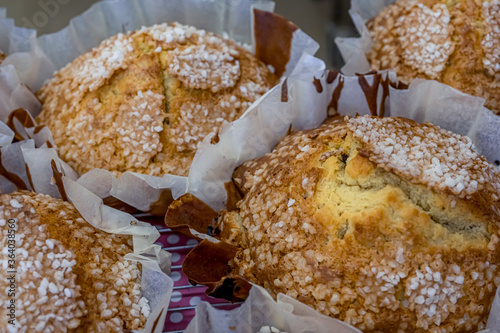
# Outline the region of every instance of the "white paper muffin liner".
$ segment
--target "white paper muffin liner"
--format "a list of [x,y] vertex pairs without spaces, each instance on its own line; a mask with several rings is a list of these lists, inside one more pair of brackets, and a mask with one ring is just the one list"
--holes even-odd
[[366,25],[367,22],[374,17],[383,9],[397,0],[351,0],[351,6],[349,13],[354,24],[360,36],[357,38],[353,37],[343,38],[337,37],[335,41],[345,63],[341,70],[344,75],[354,75],[357,73],[365,73],[372,70],[365,54],[370,51],[372,44],[370,33]]
[[[330,71],[318,71],[314,73],[290,78],[275,87],[252,106],[243,117],[221,129],[218,143],[212,144],[210,136],[206,138],[197,153],[189,178],[188,191],[193,194],[216,210],[224,209],[226,197],[225,183],[230,181],[235,168],[247,160],[256,158],[270,152],[291,127],[295,130],[303,130],[317,127],[326,119],[328,107],[335,107],[339,114],[353,116],[371,114],[406,117],[421,122],[428,121],[450,131],[469,136],[472,140],[477,150],[492,162],[500,159],[500,118],[484,107],[482,99],[468,95],[436,81],[414,80],[407,89],[396,89],[400,84],[395,73],[387,71],[361,76],[346,76]],[[205,304],[198,308],[191,332],[204,332],[201,325],[208,322],[215,327],[213,332],[223,332],[239,316],[252,316],[256,310],[250,306],[240,311],[249,311],[235,315],[226,315]],[[274,306],[268,295],[260,294],[250,301],[270,307]],[[500,331],[500,323],[495,315],[491,315],[488,328]],[[500,306],[498,291],[492,307],[492,314],[496,314]],[[329,331],[329,323],[317,331]],[[251,332],[243,329],[236,332]],[[201,179],[193,179],[197,175]]]
[[30,41],[36,39],[36,32],[32,29],[17,27],[13,19],[7,17],[7,12],[5,8],[0,8],[0,50],[1,50],[8,55],[9,54],[26,50],[30,48]]
[[30,111],[33,116],[37,116],[41,109],[41,104],[28,87],[22,83],[13,65],[4,65],[3,62],[0,68],[0,121],[6,122],[11,111],[20,108],[24,108]]
[[23,47],[17,47],[9,53],[9,57],[4,61],[8,64],[12,64],[16,67],[23,82],[36,91],[41,87],[45,80],[51,77],[54,71],[60,69],[78,56],[92,49],[105,39],[117,34],[160,23],[177,21],[182,24],[187,24],[219,34],[227,33],[229,37],[243,43],[251,44],[250,28],[251,24],[250,5],[265,10],[273,10],[274,2],[265,0],[185,0],[181,1],[173,0],[108,0],[99,2],[90,7],[87,11],[71,20],[69,25],[58,32],[41,36],[37,39],[32,37],[33,30],[26,29],[22,32],[18,30],[14,31],[14,39],[22,40]]
[[[357,333],[361,331],[341,321],[321,314],[312,308],[286,295],[279,293],[276,302],[265,289],[259,286],[253,285],[248,298],[242,306],[231,311],[220,310],[205,302],[201,302],[196,309],[196,314],[184,332],[189,333],[256,333],[264,326],[270,326],[278,329],[283,332],[292,333]],[[478,333],[498,333],[500,325],[498,316],[490,315],[487,329],[479,331]],[[498,290],[490,313],[498,313],[500,309]]]
[[[50,75],[55,69],[48,59],[45,58],[36,41],[37,35],[36,31],[32,29],[19,27],[15,26],[13,19],[7,17],[7,13],[5,8],[0,8],[0,49],[7,54],[7,58],[2,63],[0,67],[6,67],[10,65],[16,65],[16,70],[21,77],[22,82],[28,83],[29,79],[33,80],[40,72],[44,75]],[[31,110],[35,117],[41,108]],[[8,56],[14,54],[16,56]]]
[[201,302],[197,307],[195,316],[184,332],[189,333],[256,333],[264,326],[270,326],[289,333],[306,333],[310,332],[321,333],[355,333],[360,331],[343,322],[321,314],[310,307],[284,294],[278,294],[276,302],[263,287],[254,285],[251,290],[249,296],[241,307],[228,311],[221,311],[216,309],[207,302]]
[[[3,61],[0,65],[0,121],[6,122],[7,118],[11,111],[20,108],[24,108],[29,110],[35,118],[41,110],[41,104],[31,91],[23,82],[19,77],[17,71],[22,71],[22,69],[17,69],[7,61]],[[0,8],[0,50],[7,55],[12,53],[21,52],[31,48],[31,44],[36,38],[36,32],[31,29],[16,27],[13,19],[7,18],[7,13],[5,8]]]
[[[239,43],[252,44],[252,24],[251,7],[271,11],[275,8],[272,1],[258,0],[110,0],[98,2],[83,14],[72,19],[69,26],[56,33],[42,36],[37,39],[29,38],[26,42],[30,45],[19,52],[10,54],[4,61],[5,65],[10,64],[16,68],[21,82],[25,83],[35,91],[39,89],[45,80],[51,77],[54,71],[59,69],[81,54],[96,46],[103,40],[120,32],[124,32],[159,23],[175,21],[205,29],[220,35],[226,35]],[[164,214],[169,202],[166,198],[176,198],[185,193],[188,186],[188,178],[166,174],[162,177],[155,177],[126,171],[118,178],[111,173],[103,170],[92,170],[80,178],[77,182],[102,198],[112,197],[139,210],[156,214]],[[295,75],[325,68],[324,62],[311,56],[319,47],[317,43],[299,29],[293,32],[292,49],[284,76]],[[40,106],[26,103],[22,105],[36,116]],[[17,37],[26,39],[26,33]],[[10,110],[8,105],[2,109]],[[201,179],[195,174],[194,179]]]

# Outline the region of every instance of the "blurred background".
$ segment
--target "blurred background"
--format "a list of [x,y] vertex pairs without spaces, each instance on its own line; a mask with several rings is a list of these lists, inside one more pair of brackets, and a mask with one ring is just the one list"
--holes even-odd
[[[321,46],[317,56],[325,61],[330,68],[338,68],[342,67],[342,61],[333,41],[336,36],[352,36],[356,34],[348,13],[351,0],[274,0],[276,4],[275,12],[284,16],[296,24],[304,31],[318,42]],[[42,34],[54,32],[66,26],[71,18],[82,13],[98,0],[0,0],[0,7],[7,7],[7,16],[15,19],[16,25],[36,29]]]

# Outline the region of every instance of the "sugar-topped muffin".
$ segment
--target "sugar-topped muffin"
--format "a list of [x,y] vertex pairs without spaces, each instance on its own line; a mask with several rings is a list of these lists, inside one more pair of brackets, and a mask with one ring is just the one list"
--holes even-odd
[[275,295],[280,292],[296,298],[325,314],[342,320],[364,331],[461,332],[484,328],[496,289],[500,284],[500,248],[499,237],[500,215],[500,176],[496,168],[475,152],[469,138],[451,133],[431,124],[421,124],[401,118],[365,117],[330,120],[318,128],[295,133],[284,138],[272,152],[260,158],[246,162],[234,171],[233,178],[243,197],[236,205],[237,209],[223,213],[218,223],[219,237],[238,248],[232,264],[231,276],[242,276],[252,282],[261,285]]
[[[141,273],[138,263],[124,259],[125,254],[132,252],[132,237],[106,233],[93,227],[83,219],[74,206],[67,202],[47,196],[23,191],[0,196],[0,226],[1,234],[0,245],[3,250],[0,259],[4,264],[1,271],[0,287],[2,291],[0,332],[122,332],[126,330],[143,329],[150,312],[149,301],[141,295]],[[11,302],[14,298],[14,317],[9,317]],[[12,290],[10,297],[6,290]],[[7,322],[13,319],[14,324]]]
[[373,70],[392,69],[396,71],[399,77],[407,83],[416,77],[437,80],[469,94],[485,98],[487,107],[496,113],[500,113],[500,1],[496,0],[477,1],[469,0],[399,0],[389,5],[367,24],[374,44],[367,55]]
[[165,174],[186,175],[198,146],[206,135],[217,130],[226,121],[230,122],[242,115],[249,105],[275,85],[276,78],[266,65],[249,52],[232,41],[190,26],[162,24],[125,34],[119,34],[104,41],[91,51],[80,56],[49,79],[38,93],[44,107],[36,120],[50,128],[61,157],[79,172],[83,173],[94,168],[103,168],[118,174],[127,171],[131,171],[159,176]]

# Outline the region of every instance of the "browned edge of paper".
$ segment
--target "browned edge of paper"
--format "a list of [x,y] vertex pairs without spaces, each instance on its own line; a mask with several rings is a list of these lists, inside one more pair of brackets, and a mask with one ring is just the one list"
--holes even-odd
[[191,229],[199,233],[213,235],[216,231],[214,230],[215,226],[215,220],[218,218],[219,214],[209,206],[193,195],[188,192],[171,203],[165,215],[165,224],[171,229],[181,233],[191,238],[195,238],[199,240],[201,239],[191,232]]
[[248,297],[251,288],[251,284],[247,280],[240,276],[231,274],[232,267],[228,263],[233,260],[237,251],[236,247],[222,241],[215,243],[205,239],[200,242],[194,249],[189,252],[184,261],[182,269],[184,273],[192,284],[199,284],[208,286],[206,293],[211,296],[225,299],[232,302],[243,301]]
[[286,70],[286,66],[290,59],[293,35],[294,32],[299,29],[297,26],[283,17],[274,13],[253,8],[254,18],[255,54],[257,58],[265,63],[274,67],[276,76],[281,77]]

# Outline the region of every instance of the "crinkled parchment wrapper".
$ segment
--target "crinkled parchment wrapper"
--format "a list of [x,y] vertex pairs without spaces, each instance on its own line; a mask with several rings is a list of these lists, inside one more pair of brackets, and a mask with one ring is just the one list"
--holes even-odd
[[361,37],[336,38],[335,41],[344,60],[345,64],[340,71],[347,75],[355,75],[355,73],[365,73],[370,71],[371,67],[367,59],[365,54],[370,51],[373,43],[368,29],[366,23],[386,7],[397,0],[351,0],[351,6],[349,13],[354,24],[360,36]]
[[7,12],[5,8],[0,8],[0,50],[7,55],[12,53],[25,51],[31,48],[30,43],[34,42],[36,38],[36,33],[34,30],[15,26],[14,20],[7,17]]
[[[428,121],[450,131],[469,136],[472,140],[477,150],[491,161],[500,160],[500,118],[483,106],[484,100],[480,98],[471,96],[436,81],[424,80],[415,80],[407,87],[398,80],[394,72],[389,71],[357,76],[345,76],[333,71],[318,71],[313,73],[290,78],[276,86],[251,107],[242,118],[222,128],[218,133],[219,141],[215,144],[211,143],[211,136],[206,137],[197,154],[190,174],[189,191],[216,210],[224,209],[226,198],[225,183],[230,181],[234,169],[244,161],[259,157],[269,152],[290,129],[303,130],[316,127],[324,121],[329,112],[352,116],[370,114],[407,117],[422,123]],[[220,313],[205,304],[198,308],[197,316],[194,320],[199,322],[199,331],[193,328],[193,332],[205,332],[201,323],[209,324],[215,327],[214,332],[223,332],[232,321],[234,317]],[[255,302],[272,308],[268,295],[256,296]],[[500,320],[492,315],[487,328],[500,330]],[[500,301],[497,295],[492,308],[492,313],[500,312]],[[248,316],[256,311],[252,307],[248,307],[249,314],[238,314],[238,316]],[[191,181],[196,174],[203,178]],[[330,326],[325,326],[321,329],[329,331]],[[202,183],[200,187],[191,186]]]
[[[106,232],[125,235],[132,235],[134,252],[126,255],[125,259],[137,261],[142,264],[142,295],[148,299],[151,308],[151,312],[143,332],[162,332],[164,322],[173,288],[173,280],[167,275],[170,271],[171,255],[154,243],[160,235],[157,229],[148,223],[138,221],[131,215],[104,205],[100,198],[76,182],[77,175],[72,169],[59,159],[54,148],[49,148],[51,140],[49,131],[43,131],[36,132],[33,127],[25,129],[16,117],[13,121],[15,131],[11,130],[4,122],[0,122],[0,191],[4,194],[20,189],[29,190],[50,195],[56,198],[62,198],[72,202],[84,219],[93,226]],[[23,140],[14,142],[15,135],[22,136]],[[0,67],[0,77],[4,69]],[[30,119],[28,113],[24,111],[25,115]],[[20,109],[17,113],[24,113]]]
[[[15,67],[22,81],[35,91],[39,89],[45,80],[51,77],[54,70],[59,69],[81,54],[96,46],[104,39],[120,32],[124,32],[159,23],[177,21],[184,24],[188,24],[214,32],[220,35],[224,34],[240,43],[252,44],[252,23],[251,8],[257,8],[272,12],[275,2],[264,0],[111,0],[96,3],[86,12],[72,20],[69,26],[56,33],[42,36],[37,39],[30,37],[26,40],[26,31],[19,38],[25,38],[27,46],[10,55],[3,61],[6,65],[10,64]],[[77,182],[96,194],[108,204],[121,208],[128,205],[141,211],[159,215],[164,214],[171,200],[185,193],[188,186],[188,178],[171,175],[156,177],[127,171],[118,178],[109,172],[101,169],[94,169],[83,175]],[[316,68],[324,69],[324,62],[311,56],[318,50],[318,44],[299,29],[293,32],[290,60],[286,67],[285,76],[311,71],[310,64]],[[25,107],[36,116],[38,107]],[[199,179],[199,175],[192,178]]]
[[[36,117],[41,109],[41,104],[28,87],[23,84],[17,73],[15,68],[7,62],[3,61],[0,65],[0,121],[7,121],[8,114],[13,110],[19,108],[24,108],[29,109],[33,116]],[[19,52],[29,46],[31,41],[36,40],[36,34],[34,30],[16,27],[14,24],[14,20],[6,17],[6,12],[5,8],[0,8],[0,50],[7,54]]]
[[28,87],[22,83],[13,65],[4,65],[3,62],[0,66],[0,121],[6,122],[11,111],[20,108],[30,110],[30,113],[34,116],[38,115],[41,109],[41,105],[38,99],[36,98]]
[[247,44],[251,43],[250,28],[251,24],[250,9],[251,5],[264,10],[273,10],[274,2],[266,0],[185,0],[181,1],[173,0],[104,0],[96,3],[82,14],[72,19],[69,25],[58,32],[37,37],[33,30],[25,29],[24,33],[14,33],[13,39],[23,40],[22,46],[16,46],[8,55],[6,63],[15,65],[22,80],[36,92],[45,81],[52,76],[53,72],[61,68],[80,55],[90,50],[103,40],[119,33],[125,33],[142,27],[162,23],[168,23],[176,21],[183,24],[189,24],[221,35],[226,32],[230,38]]
[[321,314],[313,309],[286,295],[280,293],[275,302],[266,290],[259,286],[253,285],[249,296],[241,307],[228,311],[217,310],[206,302],[201,302],[197,307],[195,316],[184,332],[189,333],[201,332],[206,333],[257,333],[262,326],[272,326],[289,333],[304,333],[308,332],[321,333],[349,333],[362,332],[345,323]]

